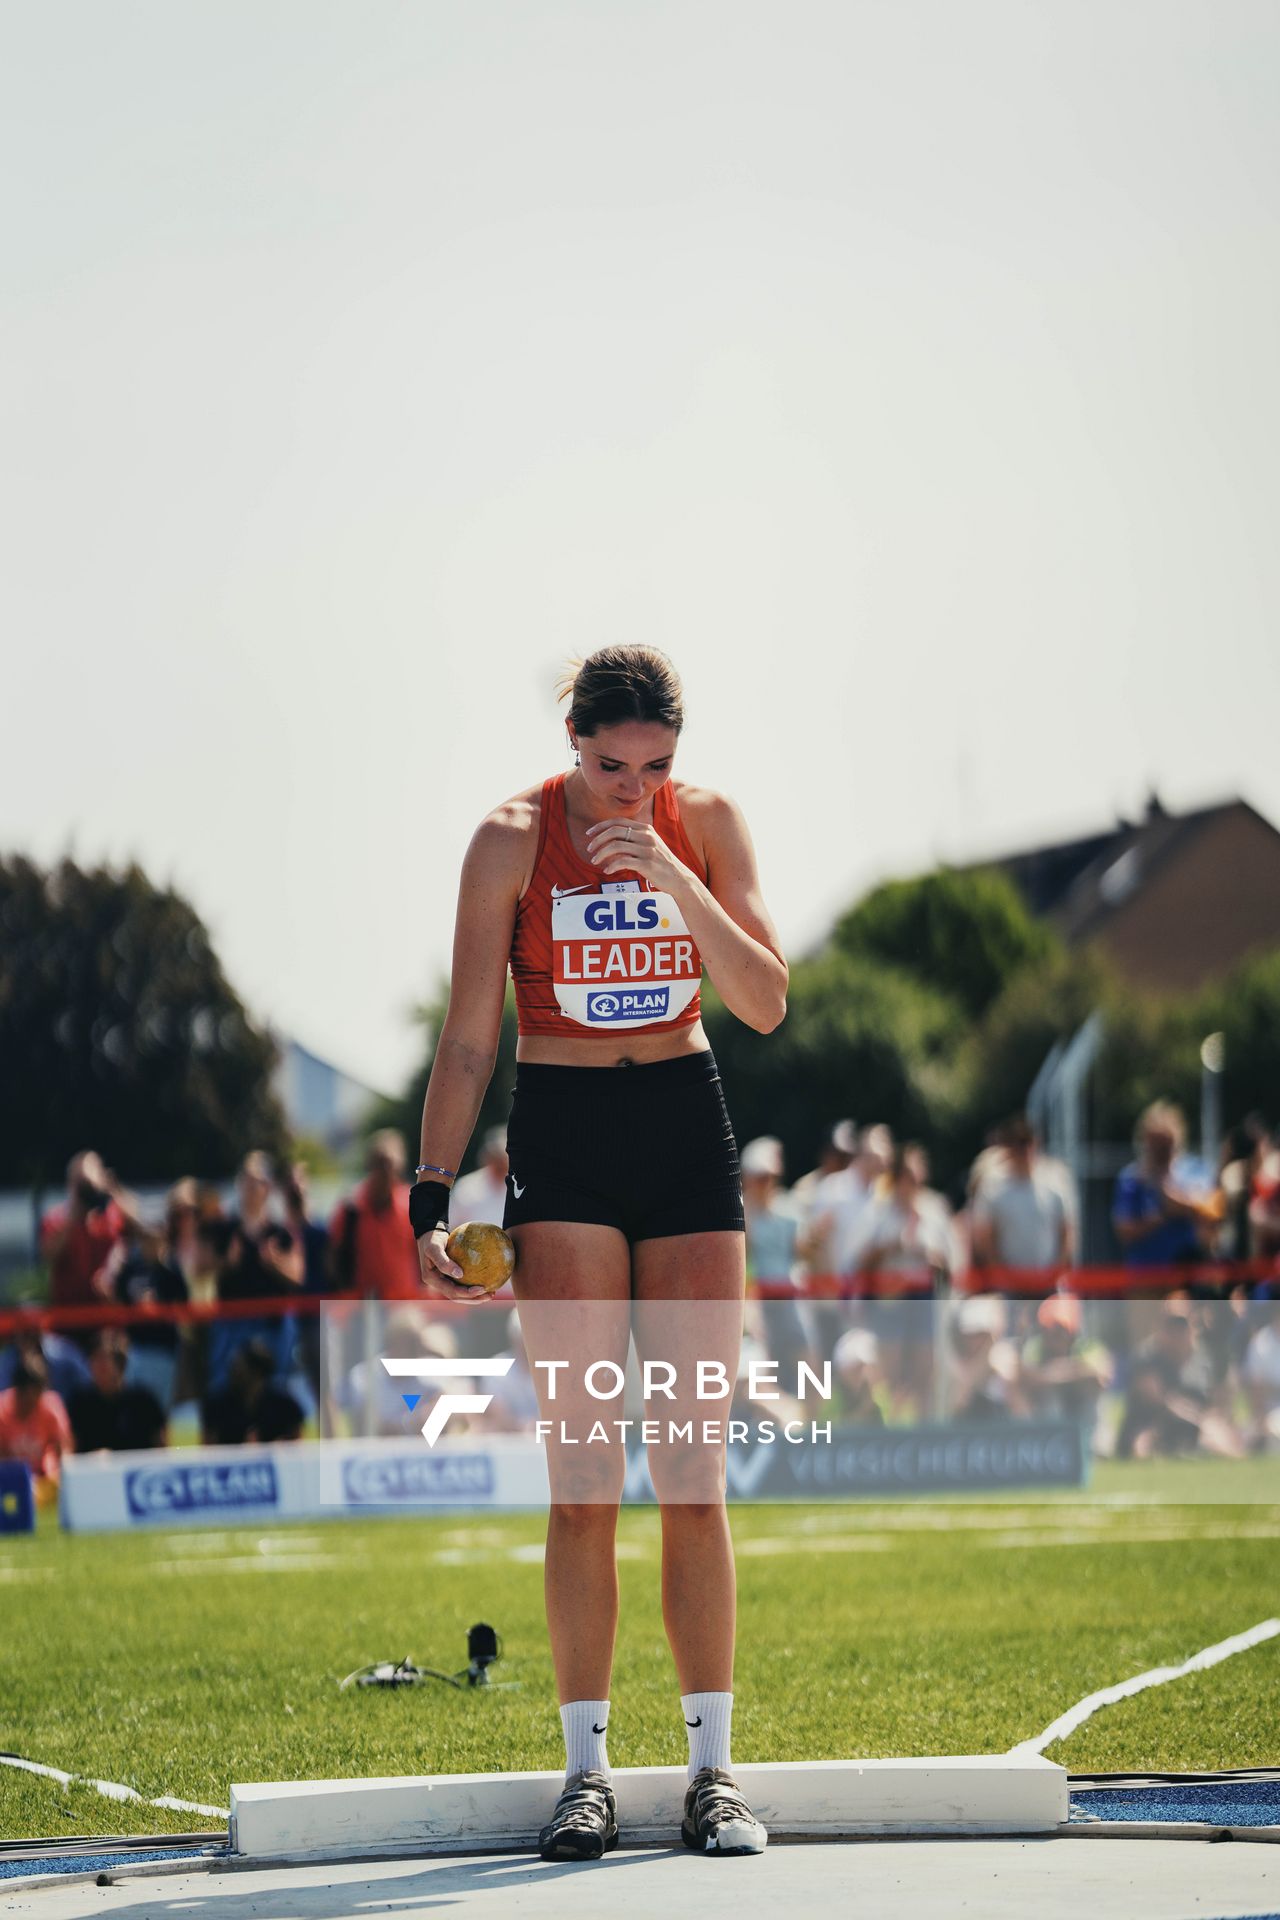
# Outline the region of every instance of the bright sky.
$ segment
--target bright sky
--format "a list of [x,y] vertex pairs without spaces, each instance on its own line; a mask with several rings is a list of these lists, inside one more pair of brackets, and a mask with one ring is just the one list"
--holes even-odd
[[0,452],[1,850],[138,861],[193,899],[248,1005],[375,1085],[398,1087],[418,1051],[406,1013],[448,966],[458,862],[476,822],[498,799],[570,762],[551,685],[565,656],[614,640],[655,642],[684,675],[688,716],[675,771],[734,794],[753,829],[767,902],[794,956],[819,939],[835,911],[876,878],[1098,827],[1157,785],[1171,808],[1241,793],[1280,823],[1278,590],[1280,13],[1272,0],[963,0],[413,0],[92,0],[7,7],[0,57]]

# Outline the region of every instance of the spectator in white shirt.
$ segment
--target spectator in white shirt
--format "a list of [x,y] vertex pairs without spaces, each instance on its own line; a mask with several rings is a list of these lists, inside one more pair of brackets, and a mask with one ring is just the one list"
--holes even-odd
[[932,1380],[933,1286],[923,1293],[909,1281],[949,1275],[957,1266],[957,1251],[949,1212],[943,1198],[927,1186],[928,1162],[923,1146],[906,1142],[895,1149],[890,1176],[882,1180],[860,1216],[849,1247],[850,1271],[864,1276],[864,1290],[874,1297],[867,1309],[867,1323],[878,1333],[895,1418],[919,1418],[924,1412]]
[[480,1152],[480,1163],[476,1170],[458,1179],[450,1190],[448,1222],[450,1229],[469,1221],[502,1224],[505,1205],[505,1190],[509,1167],[505,1126],[490,1128],[484,1136]]
[[[956,1263],[955,1245],[948,1208],[942,1197],[927,1186],[928,1161],[922,1146],[906,1142],[894,1150],[890,1175],[880,1181],[860,1212],[847,1249],[848,1271],[879,1277],[892,1274],[915,1275],[931,1269],[949,1275]],[[877,1290],[888,1298],[906,1290],[891,1283]]]
[[[836,1123],[824,1136],[819,1149],[818,1164],[794,1183],[790,1190],[790,1200],[799,1215],[801,1246],[808,1246],[819,1192],[831,1175],[845,1172],[857,1151],[858,1130],[852,1120],[845,1119]],[[812,1256],[805,1258],[804,1264],[810,1273],[831,1272],[830,1250],[820,1235],[813,1243]]]
[[878,1183],[887,1175],[894,1151],[892,1135],[886,1125],[872,1125],[861,1129],[854,1158],[846,1170],[830,1175],[817,1186],[801,1249],[811,1274],[829,1272],[845,1278],[858,1269],[854,1254],[861,1222]]
[[972,1247],[975,1266],[1020,1269],[1042,1269],[1070,1265],[1075,1257],[1077,1230],[1074,1186],[1065,1170],[1042,1162],[1035,1130],[1025,1115],[1018,1115],[1001,1130],[1002,1156],[977,1186],[972,1211]]

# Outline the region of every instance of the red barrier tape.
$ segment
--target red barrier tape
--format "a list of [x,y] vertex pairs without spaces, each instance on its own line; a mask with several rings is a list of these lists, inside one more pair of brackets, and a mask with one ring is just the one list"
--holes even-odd
[[[1102,1266],[1037,1269],[975,1268],[957,1277],[950,1291],[955,1296],[994,1293],[1040,1298],[1059,1291],[1084,1299],[1162,1296],[1194,1288],[1224,1290],[1240,1284],[1280,1280],[1280,1262],[1272,1259],[1243,1262],[1207,1262],[1193,1266],[1147,1267]],[[930,1297],[938,1291],[934,1273],[923,1271],[912,1273],[813,1276],[794,1285],[787,1280],[755,1280],[748,1290],[759,1298],[895,1299],[901,1297]]]
[[[171,1324],[209,1323],[248,1318],[313,1315],[324,1305],[340,1304],[352,1307],[365,1297],[352,1292],[323,1294],[304,1293],[250,1300],[140,1304],[132,1307],[105,1300],[102,1304],[57,1307],[29,1306],[0,1310],[0,1340],[28,1330],[69,1332],[163,1322]],[[386,1308],[406,1304],[429,1304],[435,1314],[472,1313],[478,1308],[493,1307],[509,1312],[512,1302],[511,1295],[487,1297],[472,1302],[450,1300],[424,1292],[417,1297],[380,1301]]]
[[[1280,1262],[1274,1259],[1159,1268],[1095,1267],[1052,1269],[975,1268],[958,1280],[954,1294],[998,1293],[1038,1298],[1064,1291],[1082,1299],[1162,1296],[1196,1287],[1225,1293],[1232,1286],[1266,1280],[1280,1281]],[[200,1324],[245,1318],[315,1315],[325,1303],[357,1304],[363,1296],[351,1292],[322,1294],[300,1293],[257,1299],[125,1306],[115,1302],[63,1307],[29,1306],[0,1310],[0,1340],[31,1330],[73,1331],[154,1323]],[[763,1299],[884,1299],[932,1297],[936,1276],[927,1272],[810,1276],[794,1285],[786,1280],[753,1280],[747,1288],[752,1297]],[[470,1313],[481,1307],[510,1310],[510,1296],[463,1302],[432,1295],[423,1290],[415,1299],[440,1314]],[[389,1300],[379,1303],[390,1308],[406,1302]]]
[[[1160,1268],[1114,1267],[1043,1269],[977,1268],[958,1278],[950,1290],[954,1296],[993,1293],[1042,1298],[1058,1291],[1084,1299],[1162,1296],[1192,1288],[1227,1289],[1236,1285],[1280,1278],[1280,1267],[1273,1261]],[[761,1298],[866,1298],[929,1297],[937,1292],[934,1275],[895,1273],[890,1281],[876,1274],[814,1277],[795,1286],[786,1281],[755,1281],[750,1290]]]
[[972,1268],[955,1290],[964,1293],[999,1292],[1041,1297],[1056,1291],[1069,1292],[1081,1298],[1106,1298],[1168,1294],[1196,1288],[1212,1288],[1226,1292],[1230,1287],[1280,1279],[1280,1261],[1270,1259],[1234,1262],[1222,1261],[1163,1267],[1119,1266],[1091,1266],[1057,1270],[1000,1268]]
[[267,1299],[168,1303],[143,1303],[132,1307],[104,1299],[102,1303],[59,1307],[29,1306],[0,1310],[0,1339],[29,1329],[67,1331],[159,1323],[201,1323],[266,1316],[315,1314],[326,1300],[350,1300],[357,1297],[349,1294],[322,1295],[302,1293],[289,1296],[273,1296]]

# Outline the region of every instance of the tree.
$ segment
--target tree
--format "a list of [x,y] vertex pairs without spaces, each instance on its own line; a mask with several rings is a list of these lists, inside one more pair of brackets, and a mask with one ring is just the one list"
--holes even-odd
[[176,891],[155,887],[135,862],[120,874],[105,867],[83,869],[67,858],[48,873],[18,856],[0,859],[0,1050],[5,1098],[0,1105],[0,1182],[40,1185],[59,1181],[70,1154],[92,1144],[124,1178],[169,1178],[194,1170],[213,1177],[227,1174],[249,1147],[284,1148],[286,1125],[269,1081],[277,1054],[272,1041],[256,1029],[226,980],[199,915]]
[[782,1138],[791,1179],[813,1166],[821,1129],[842,1117],[887,1122],[900,1137],[933,1137],[945,1119],[950,1099],[946,1061],[963,1034],[963,1016],[946,996],[891,968],[829,946],[791,966],[786,1019],[772,1034],[761,1035],[735,1019],[706,980],[702,990],[704,1025],[731,1094],[734,1127],[740,1146],[759,1132]]
[[1204,990],[1193,1000],[1189,1024],[1198,1064],[1200,1043],[1209,1032],[1222,1031],[1225,1045],[1224,1104],[1228,1120],[1237,1120],[1252,1112],[1262,1112],[1274,1126],[1280,1119],[1280,948],[1252,953],[1226,978]]
[[[992,1126],[1025,1107],[1030,1088],[1054,1043],[1068,1041],[1100,1003],[1112,994],[1112,984],[1102,963],[1091,956],[1059,951],[1042,964],[1021,969],[975,1023],[968,1027],[952,1063],[952,1112],[943,1154],[952,1175],[962,1173],[982,1147]],[[1108,1035],[1115,1032],[1114,1010],[1108,1009]]]
[[[410,1166],[417,1163],[423,1108],[440,1034],[448,1008],[450,989],[447,977],[439,981],[431,998],[416,1010],[415,1017],[425,1036],[424,1056],[403,1096],[380,1103],[369,1117],[367,1132],[393,1127],[404,1136],[411,1153]],[[507,1124],[515,1075],[517,1022],[513,983],[508,977],[495,1066],[458,1171],[460,1175],[477,1167],[484,1134],[492,1127]]]
[[1053,934],[1032,916],[1012,880],[996,870],[959,871],[942,869],[917,879],[884,883],[837,920],[831,942],[845,953],[890,965],[957,1001],[971,1018],[978,1018],[1022,969],[1044,963],[1060,945]]

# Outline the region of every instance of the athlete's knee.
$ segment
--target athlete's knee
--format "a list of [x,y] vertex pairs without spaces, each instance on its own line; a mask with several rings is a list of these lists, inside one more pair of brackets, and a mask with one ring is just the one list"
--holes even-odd
[[575,1537],[612,1537],[616,1529],[619,1504],[615,1501],[571,1499],[555,1500],[550,1509],[551,1525],[560,1534]]
[[651,1449],[649,1463],[650,1475],[655,1495],[661,1506],[702,1507],[722,1507],[724,1502],[726,1480],[724,1461],[716,1456],[678,1451],[666,1456]]
[[548,1459],[551,1500],[556,1505],[593,1505],[617,1508],[623,1493],[626,1463],[620,1448],[575,1453],[566,1449]]
[[726,1504],[722,1496],[705,1500],[665,1499],[660,1502],[663,1528],[716,1529],[723,1523],[726,1513]]

